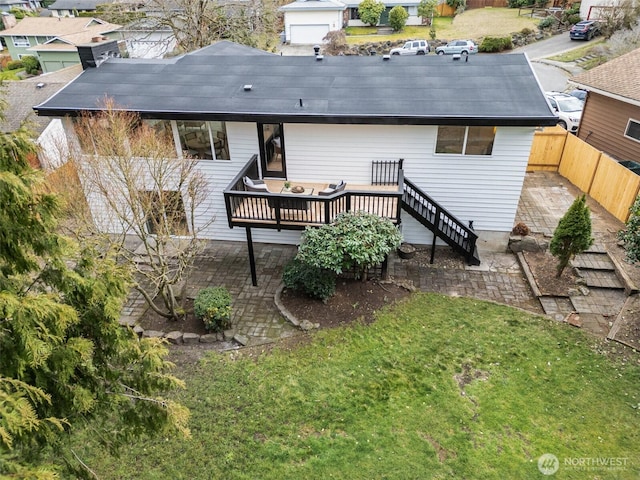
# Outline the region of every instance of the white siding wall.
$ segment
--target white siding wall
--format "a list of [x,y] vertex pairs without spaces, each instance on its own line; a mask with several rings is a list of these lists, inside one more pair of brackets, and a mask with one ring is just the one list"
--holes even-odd
[[39,160],[42,167],[47,170],[54,170],[65,164],[69,157],[69,148],[63,125],[61,119],[52,119],[36,141],[40,148],[38,154]]
[[[487,238],[500,234],[507,234],[512,230],[534,132],[534,128],[502,127],[497,129],[492,156],[434,155],[437,130],[435,126],[316,125],[298,124],[286,124],[284,128],[285,152],[288,179],[324,183],[342,180],[353,183],[370,184],[372,160],[394,160],[404,158],[405,176],[462,221],[473,220],[475,229],[481,236],[484,231]],[[256,124],[228,122],[227,127],[231,161],[200,160],[199,167],[209,179],[209,198],[198,211],[201,225],[207,223],[213,215],[215,219],[204,234],[205,238],[225,240],[245,240],[245,230],[240,228],[228,229],[223,191],[252,155],[259,153]],[[293,244],[299,242],[300,232],[253,229],[254,241]],[[431,240],[431,233],[404,213],[402,230],[406,241],[427,245]],[[96,221],[102,220],[104,229],[117,228],[106,221],[108,217],[99,198],[89,193],[88,198]]]
[[342,29],[342,11],[285,11],[285,36],[286,42],[291,42],[291,25],[329,25],[329,31],[338,30]]
[[[256,123],[235,123],[229,122],[226,124],[229,144],[231,161],[224,161],[200,160],[198,167],[205,173],[209,180],[209,190],[210,194],[206,203],[199,209],[198,214],[204,224],[214,215],[214,221],[203,234],[204,238],[223,240],[246,240],[246,229],[237,227],[230,229],[228,225],[224,200],[223,191],[254,154],[258,154],[258,140]],[[263,229],[252,229],[253,240],[257,242],[295,244],[299,243],[300,232],[282,231]]]
[[[422,17],[417,15],[417,7],[409,7],[408,14],[409,12],[409,16],[407,19],[406,25],[410,26],[415,25],[422,25]],[[360,20],[356,19],[351,19],[347,21],[348,26],[369,26]]]
[[[462,221],[473,220],[476,232],[508,232],[512,229],[523,182],[534,132],[533,128],[502,127],[497,129],[492,156],[434,155],[437,127],[431,126],[285,125],[285,152],[288,176],[293,179],[325,182],[343,179],[357,183],[369,183],[371,161],[405,159],[404,166],[405,176]],[[429,232],[418,223],[407,220],[402,230],[406,240],[418,243],[428,243],[424,237],[431,238]]]

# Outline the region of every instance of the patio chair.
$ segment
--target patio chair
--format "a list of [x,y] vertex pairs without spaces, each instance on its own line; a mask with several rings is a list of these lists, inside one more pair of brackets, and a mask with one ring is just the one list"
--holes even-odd
[[342,179],[339,183],[335,184],[329,184],[327,188],[318,192],[319,197],[320,196],[327,196],[340,192],[344,190],[346,186],[346,184]]

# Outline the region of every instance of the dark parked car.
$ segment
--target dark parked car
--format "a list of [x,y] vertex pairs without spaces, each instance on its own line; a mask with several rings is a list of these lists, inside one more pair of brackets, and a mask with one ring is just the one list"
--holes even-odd
[[598,22],[591,20],[581,21],[572,26],[570,30],[570,39],[573,40],[583,39],[584,40],[590,40],[595,36],[600,34],[600,26]]
[[575,89],[566,93],[570,95],[575,97],[584,102],[586,100],[587,92],[587,91],[579,89]]

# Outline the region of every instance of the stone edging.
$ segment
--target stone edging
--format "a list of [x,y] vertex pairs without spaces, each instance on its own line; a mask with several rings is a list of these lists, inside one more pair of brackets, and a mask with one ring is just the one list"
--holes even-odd
[[315,328],[319,328],[319,324],[315,323],[315,324],[307,320],[303,320],[301,321],[290,312],[284,305],[281,300],[281,295],[285,288],[285,286],[282,282],[277,289],[274,295],[274,302],[280,313],[288,321],[293,325],[303,330],[303,331],[307,331]]

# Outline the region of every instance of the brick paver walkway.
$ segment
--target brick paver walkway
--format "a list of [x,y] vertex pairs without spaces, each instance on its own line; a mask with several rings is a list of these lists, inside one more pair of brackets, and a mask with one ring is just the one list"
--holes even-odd
[[[295,255],[295,246],[268,244],[255,244],[258,279],[258,287],[252,287],[249,269],[246,243],[240,242],[210,241],[198,261],[189,281],[188,295],[194,295],[204,287],[222,285],[228,288],[234,300],[234,331],[248,339],[250,345],[263,343],[296,334],[299,330],[283,318],[274,303],[274,296],[281,282],[283,266]],[[421,291],[439,292],[446,295],[473,297],[516,306],[538,313],[544,312],[535,298],[513,254],[481,254],[482,264],[478,267],[450,268],[435,268],[431,266],[420,266],[413,262],[402,260],[394,256],[390,259],[389,272],[395,280],[409,280]],[[522,221],[534,232],[551,236],[559,220],[569,207],[578,191],[556,173],[539,172],[527,175],[515,223]],[[615,314],[623,300],[618,293],[610,294],[600,293],[582,298],[585,314],[595,314],[594,331],[604,331],[609,318]],[[123,312],[122,322],[134,325],[147,309],[140,294],[132,293]],[[598,249],[606,248],[601,231],[611,236],[611,219],[592,209],[592,221]],[[557,304],[556,308],[560,311],[567,305]],[[585,315],[584,319],[590,321],[590,315]]]

